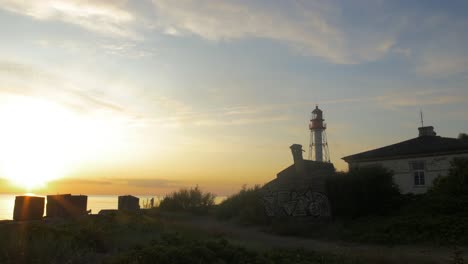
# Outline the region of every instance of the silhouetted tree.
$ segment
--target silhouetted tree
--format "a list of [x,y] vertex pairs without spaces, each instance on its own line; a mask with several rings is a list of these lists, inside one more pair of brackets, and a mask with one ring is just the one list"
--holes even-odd
[[433,186],[431,190],[432,194],[447,195],[455,196],[464,195],[468,195],[468,158],[454,158],[451,162],[451,167],[448,176],[440,176],[434,180]]
[[468,140],[468,134],[464,133],[460,133],[458,137],[458,139],[463,140]]
[[185,211],[200,212],[204,212],[211,208],[214,204],[215,195],[209,192],[203,193],[197,185],[195,188],[185,189],[181,189],[166,196],[160,203],[159,208],[163,210],[174,211]]
[[353,169],[346,173],[341,172],[327,179],[327,191],[332,208],[333,215],[337,217],[353,218],[373,214],[380,214],[385,213],[392,209],[399,200],[400,194],[393,180],[393,173],[382,167],[379,166],[375,167]]
[[261,186],[255,185],[254,187],[248,188],[244,185],[239,193],[237,193],[227,198],[227,199],[217,206],[216,213],[219,218],[224,219],[234,219],[238,220],[244,224],[263,224],[268,223],[270,219],[266,215],[264,206],[262,202]]

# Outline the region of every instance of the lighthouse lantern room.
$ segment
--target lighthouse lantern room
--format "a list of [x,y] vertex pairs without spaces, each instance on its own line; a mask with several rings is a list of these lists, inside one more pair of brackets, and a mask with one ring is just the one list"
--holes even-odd
[[326,124],[324,123],[323,114],[322,110],[317,107],[312,111],[312,116],[309,124],[310,134],[309,155],[309,159],[321,162],[330,162],[328,146],[325,130],[326,130]]

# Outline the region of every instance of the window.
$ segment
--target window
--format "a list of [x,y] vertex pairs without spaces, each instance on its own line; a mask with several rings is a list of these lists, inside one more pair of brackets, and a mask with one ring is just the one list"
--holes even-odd
[[425,184],[425,178],[424,171],[415,171],[413,172],[414,178],[414,185],[417,186],[424,186]]
[[424,161],[412,161],[414,162],[410,162],[410,166],[413,172],[414,181],[414,185],[417,186],[424,186],[425,184],[425,165]]

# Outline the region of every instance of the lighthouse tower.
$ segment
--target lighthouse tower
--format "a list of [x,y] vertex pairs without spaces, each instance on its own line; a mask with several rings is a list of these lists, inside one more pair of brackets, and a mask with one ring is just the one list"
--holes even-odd
[[325,130],[326,130],[326,125],[323,118],[323,112],[317,106],[312,112],[312,116],[309,125],[310,133],[309,156],[309,160],[313,160],[321,162],[330,162],[328,146]]

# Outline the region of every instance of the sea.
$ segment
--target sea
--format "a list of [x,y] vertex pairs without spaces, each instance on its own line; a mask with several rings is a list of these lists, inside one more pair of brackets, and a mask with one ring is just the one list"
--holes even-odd
[[[88,195],[87,209],[91,210],[91,214],[97,214],[100,210],[107,209],[118,209],[118,195]],[[0,220],[9,220],[13,219],[13,214],[15,198],[16,195],[12,194],[0,194]],[[160,200],[164,197],[145,195],[140,196],[135,196],[140,198],[140,207],[144,209],[145,203],[148,203],[151,198],[154,198],[154,204],[158,205]],[[215,198],[215,203],[218,204],[227,198],[223,196],[219,196]]]

